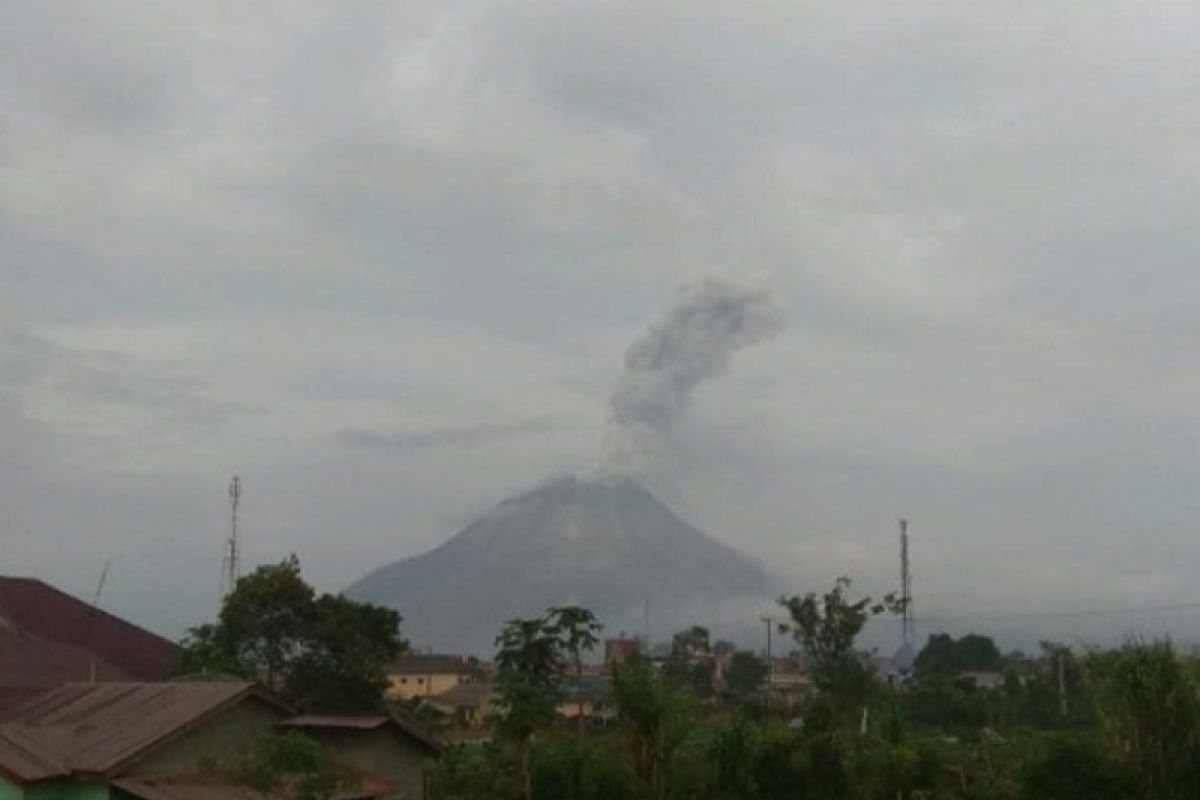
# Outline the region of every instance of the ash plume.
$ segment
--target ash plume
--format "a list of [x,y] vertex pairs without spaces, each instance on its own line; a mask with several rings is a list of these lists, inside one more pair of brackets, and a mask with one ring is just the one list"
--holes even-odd
[[611,414],[605,458],[605,470],[627,473],[644,467],[661,451],[676,420],[687,410],[692,392],[702,382],[722,373],[735,352],[774,336],[782,328],[782,315],[767,289],[739,286],[713,278],[686,290],[682,300],[625,352],[625,369],[610,400]]

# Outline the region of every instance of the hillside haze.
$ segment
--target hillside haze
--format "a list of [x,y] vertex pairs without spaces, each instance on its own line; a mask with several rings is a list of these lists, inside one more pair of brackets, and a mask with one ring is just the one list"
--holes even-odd
[[722,618],[736,615],[731,609],[770,602],[773,586],[759,564],[709,537],[677,516],[644,487],[626,478],[592,480],[570,477],[555,480],[505,501],[434,550],[378,568],[348,588],[344,594],[354,599],[389,606],[402,612],[404,634],[415,646],[490,653],[496,632],[505,619],[537,614],[554,605],[577,604],[593,610],[606,625],[606,635],[643,632],[648,607],[652,637],[665,638],[675,629],[695,622],[720,624]]

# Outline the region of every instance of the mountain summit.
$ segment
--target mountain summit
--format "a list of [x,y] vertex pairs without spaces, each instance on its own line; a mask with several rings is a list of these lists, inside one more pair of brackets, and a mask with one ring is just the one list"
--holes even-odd
[[494,637],[505,619],[535,615],[554,605],[581,605],[595,612],[612,636],[620,630],[643,632],[648,620],[655,638],[664,638],[683,625],[715,621],[737,601],[770,602],[772,586],[761,566],[682,520],[640,484],[625,478],[589,480],[567,476],[507,500],[432,551],[383,566],[349,587],[344,594],[354,599],[392,607],[402,612],[404,634],[416,646],[490,653]]

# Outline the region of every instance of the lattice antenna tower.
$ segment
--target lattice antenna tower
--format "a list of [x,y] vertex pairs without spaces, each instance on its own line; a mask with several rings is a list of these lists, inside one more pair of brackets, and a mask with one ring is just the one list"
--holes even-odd
[[239,522],[238,516],[239,504],[242,491],[240,476],[234,475],[229,483],[230,519],[230,535],[227,543],[222,565],[222,598],[235,590],[240,574],[238,534]]
[[902,636],[904,645],[910,645],[915,638],[915,621],[913,603],[912,578],[909,559],[908,519],[900,519],[900,526],[901,592],[901,598],[903,618],[902,625]]

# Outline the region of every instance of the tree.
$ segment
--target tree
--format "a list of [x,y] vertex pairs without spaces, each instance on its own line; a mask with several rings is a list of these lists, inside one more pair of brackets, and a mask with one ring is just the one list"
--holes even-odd
[[1133,642],[1114,653],[1092,656],[1088,667],[1098,690],[1097,695],[1102,725],[1112,750],[1120,756],[1133,777],[1136,797],[1146,800],[1177,800],[1200,797],[1200,698],[1195,680],[1178,657],[1170,640],[1152,643]]
[[291,665],[287,681],[287,695],[300,707],[328,712],[343,713],[368,710],[378,706],[389,683],[384,666],[403,652],[406,646],[398,634],[400,615],[392,609],[357,603],[340,596],[326,594],[315,600],[312,626],[307,633],[305,647]]
[[332,764],[326,752],[317,742],[299,733],[290,731],[272,735],[257,741],[242,755],[230,763],[215,765],[217,770],[226,774],[231,781],[273,797],[285,797],[291,800],[327,800],[358,786],[359,780],[356,775]]
[[496,638],[497,692],[502,713],[499,729],[501,733],[517,742],[521,757],[521,775],[526,799],[532,798],[530,759],[532,738],[536,731],[553,721],[560,696],[560,679],[563,663],[563,647],[557,631],[553,629],[545,617],[508,620]]
[[391,609],[351,601],[343,597],[329,594],[318,597],[302,577],[298,560],[293,555],[276,565],[261,566],[240,581],[223,603],[218,622],[191,629],[182,643],[181,669],[187,673],[232,674],[261,681],[304,710],[347,712],[375,710],[381,703],[386,685],[384,666],[407,648],[399,633],[400,615]]
[[729,690],[737,694],[747,694],[757,691],[762,688],[767,675],[767,665],[750,651],[737,651],[732,656],[726,674],[726,685]]
[[647,788],[652,799],[666,796],[668,768],[675,752],[686,736],[686,704],[676,684],[658,673],[650,662],[641,656],[633,656],[621,664],[612,665],[613,689],[618,711],[620,725],[628,735],[631,759],[635,773]]
[[855,640],[869,618],[887,612],[897,613],[902,610],[902,601],[896,599],[894,593],[886,595],[880,602],[873,602],[869,596],[851,602],[845,595],[852,581],[847,577],[839,577],[830,591],[820,597],[811,592],[803,596],[781,597],[779,603],[788,610],[792,620],[790,630],[806,655],[814,684],[818,690],[835,700],[856,703],[862,700],[871,680],[864,656],[854,649]]
[[602,627],[591,611],[577,606],[551,608],[548,613],[548,625],[570,657],[575,670],[577,707],[577,729],[581,734],[583,729],[584,706],[582,680],[582,655],[584,651],[591,652],[599,642],[597,635]]
[[232,657],[272,689],[282,689],[282,679],[289,665],[304,648],[307,634],[313,622],[314,590],[302,579],[299,561],[294,554],[277,564],[260,566],[250,575],[239,580],[235,589],[225,598],[219,617],[222,639],[231,650]]

